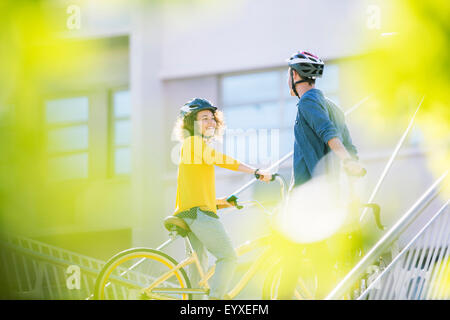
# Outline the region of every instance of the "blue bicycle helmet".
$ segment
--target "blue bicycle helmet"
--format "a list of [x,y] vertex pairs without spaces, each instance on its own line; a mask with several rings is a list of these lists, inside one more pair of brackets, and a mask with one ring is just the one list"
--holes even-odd
[[194,98],[183,105],[180,110],[180,114],[183,118],[184,117],[192,113],[193,112],[195,112],[203,110],[207,110],[216,111],[217,109],[212,103],[205,99],[199,98]]

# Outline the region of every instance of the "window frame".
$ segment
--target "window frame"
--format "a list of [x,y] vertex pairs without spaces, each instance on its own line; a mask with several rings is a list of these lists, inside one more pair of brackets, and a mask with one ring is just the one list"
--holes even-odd
[[[42,127],[42,137],[45,160],[45,169],[47,181],[53,183],[61,183],[87,181],[91,175],[91,159],[92,155],[91,150],[91,115],[92,95],[92,91],[82,90],[80,91],[76,91],[50,94],[44,95],[41,101],[40,116]],[[88,116],[86,121],[79,121],[59,123],[54,124],[47,121],[47,106],[46,104],[48,101],[75,98],[81,98],[82,96],[88,99]],[[74,126],[86,125],[88,129],[88,145],[86,149],[82,149],[71,151],[63,151],[49,152],[49,132],[54,129],[76,127]],[[87,154],[87,177],[68,178],[56,179],[50,179],[49,176],[50,168],[49,164],[50,160],[55,158],[73,155],[80,155],[83,154]]]
[[[117,149],[130,148],[130,157],[132,157],[132,105],[130,101],[130,115],[126,116],[116,117],[114,113],[114,93],[122,91],[130,91],[130,99],[131,101],[131,91],[129,85],[123,85],[121,86],[115,86],[108,89],[108,137],[107,146],[108,150],[107,171],[107,178],[112,179],[129,180],[132,174],[132,163],[130,163],[130,173],[116,173],[115,168],[115,152]],[[122,121],[125,120],[129,120],[131,125],[131,130],[130,134],[131,138],[130,144],[126,145],[116,145],[115,140],[115,127],[116,121]]]
[[[283,131],[293,129],[295,119],[292,120],[292,126],[285,125],[284,120],[289,97],[285,91],[287,90],[287,67],[272,67],[268,68],[253,70],[248,70],[241,72],[233,72],[221,74],[219,76],[218,95],[220,103],[225,114],[229,108],[238,108],[239,106],[243,106],[259,104],[272,103],[278,106],[278,119],[276,125],[265,129],[278,129],[281,137]],[[244,75],[263,73],[267,72],[276,72],[279,74],[278,91],[277,99],[268,99],[260,100],[248,103],[239,103],[227,105],[225,103],[223,85],[225,78],[230,77]],[[240,128],[245,130],[247,128]],[[227,122],[226,117],[225,120]]]
[[[272,129],[274,128],[279,129],[279,134],[280,140],[284,132],[292,129],[292,136],[295,122],[295,118],[292,118],[291,124],[287,123],[285,117],[288,112],[287,108],[291,105],[289,101],[294,97],[289,96],[288,79],[288,67],[272,67],[261,69],[257,69],[224,73],[218,75],[218,99],[225,114],[228,108],[236,108],[240,106],[254,105],[256,104],[271,103],[278,104],[278,125],[273,126]],[[279,72],[280,77],[277,100],[260,100],[248,103],[225,104],[224,90],[223,86],[225,78],[229,77],[262,73],[271,72],[275,72],[273,71]],[[339,60],[330,60],[324,62],[328,65],[332,65],[337,67],[337,74],[338,78],[337,83],[337,87],[332,91],[323,91],[326,96],[336,96],[340,99],[339,95],[341,87],[340,71],[342,67]],[[280,142],[280,152],[283,152],[283,148]],[[339,105],[340,101],[335,101]],[[282,154],[279,156],[283,156],[286,154]],[[240,128],[245,130],[247,128]],[[270,130],[272,128],[266,128]]]
[[[129,181],[132,173],[115,174],[115,156],[114,151],[118,148],[115,144],[115,133],[114,125],[116,120],[127,120],[132,121],[132,116],[130,110],[130,116],[115,118],[114,113],[114,93],[118,91],[129,91],[131,87],[127,84],[118,84],[106,87],[94,87],[90,90],[66,91],[46,94],[41,97],[41,107],[39,113],[43,146],[46,176],[49,177],[50,169],[49,163],[51,159],[67,155],[88,154],[87,177],[47,179],[47,183],[76,183],[85,182],[89,180],[110,180]],[[47,118],[47,110],[46,103],[53,100],[64,99],[77,98],[84,97],[88,99],[88,117],[86,121],[78,121],[63,123],[48,123]],[[49,132],[55,128],[65,128],[74,127],[77,125],[87,125],[88,131],[88,148],[71,151],[49,152]],[[120,145],[119,148],[123,148],[127,147],[131,149],[132,142],[128,145]]]

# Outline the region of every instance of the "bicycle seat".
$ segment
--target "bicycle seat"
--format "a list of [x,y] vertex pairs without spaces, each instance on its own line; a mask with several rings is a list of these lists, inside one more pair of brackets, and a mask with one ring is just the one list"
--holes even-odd
[[178,217],[174,216],[169,216],[164,219],[164,225],[167,230],[171,232],[174,231],[176,232],[183,237],[185,237],[190,230],[190,229],[186,222],[182,219]]

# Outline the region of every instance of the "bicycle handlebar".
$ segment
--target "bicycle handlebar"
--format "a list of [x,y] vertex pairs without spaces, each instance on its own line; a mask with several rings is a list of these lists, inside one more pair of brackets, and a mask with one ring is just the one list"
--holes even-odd
[[[272,174],[272,177],[270,181],[274,181],[277,176],[281,176],[280,175],[276,173],[277,174]],[[255,178],[259,180],[259,178],[262,176],[259,174],[255,174]]]
[[379,230],[385,230],[386,227],[382,224],[380,214],[380,207],[378,204],[374,203],[367,203],[365,204],[361,204],[360,207],[363,208],[368,208],[372,209],[373,214],[375,221],[376,224]]
[[[380,206],[374,203],[370,203],[364,204],[359,203],[358,206],[360,208],[368,208],[372,209],[373,215],[375,219],[375,223],[380,230],[385,230],[385,226],[382,224],[380,216]],[[277,177],[282,187],[282,196],[284,201],[286,189],[286,183],[283,177],[279,174],[273,174],[270,181],[274,181]],[[243,209],[245,207],[238,203],[238,198],[235,194],[231,194],[226,200],[228,202],[232,205],[239,210]],[[366,174],[366,170],[364,168],[361,174],[356,177],[361,177]]]
[[[277,173],[273,174],[272,175],[272,179],[269,181],[274,181],[277,177],[280,182],[281,180],[282,190],[282,194],[283,200],[284,200],[286,189],[286,184],[283,178],[280,174]],[[238,209],[239,210],[243,208],[243,206],[238,204],[238,198],[235,194],[231,194],[226,200],[228,202]],[[259,179],[260,175],[258,174],[254,176],[256,177],[254,178]]]

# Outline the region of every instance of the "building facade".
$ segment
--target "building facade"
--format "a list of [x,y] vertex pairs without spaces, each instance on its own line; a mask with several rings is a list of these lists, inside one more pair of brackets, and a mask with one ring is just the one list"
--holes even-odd
[[[92,42],[97,47],[89,61],[93,61],[90,74],[74,75],[67,80],[54,79],[59,85],[51,85],[42,96],[42,119],[49,145],[49,177],[54,188],[74,188],[69,201],[74,204],[63,223],[55,219],[30,232],[30,236],[103,259],[122,249],[132,246],[146,246],[155,247],[167,237],[161,221],[174,210],[176,186],[176,154],[178,142],[173,139],[172,131],[180,106],[193,97],[204,97],[222,108],[229,129],[242,131],[255,130],[261,140],[263,129],[279,138],[276,157],[271,154],[251,156],[252,140],[247,138],[244,151],[234,148],[229,152],[239,159],[255,166],[267,166],[293,149],[293,128],[296,112],[296,98],[289,96],[286,59],[297,50],[312,51],[326,62],[324,76],[316,85],[345,110],[362,103],[347,119],[353,140],[368,171],[368,176],[359,184],[361,197],[367,199],[406,126],[399,125],[392,135],[382,136],[368,125],[377,107],[369,102],[374,92],[359,90],[357,66],[368,50],[367,43],[370,37],[377,37],[383,30],[368,26],[368,1],[233,0],[229,1],[119,2],[112,4],[106,0],[89,5],[88,1],[80,2],[81,22],[79,28],[65,31],[61,37],[77,43]],[[414,128],[404,145],[376,200],[382,205],[382,217],[387,225],[393,223],[434,180],[426,165],[426,154],[418,128]],[[236,245],[262,232],[268,227],[258,217],[260,212],[251,210],[246,216],[231,212],[222,218]],[[217,170],[217,196],[226,196],[252,178],[240,173]],[[258,184],[241,196],[243,200],[256,198],[277,192],[277,187]],[[292,161],[288,161],[278,169],[289,180]],[[416,106],[405,104],[405,111],[412,114]]]

